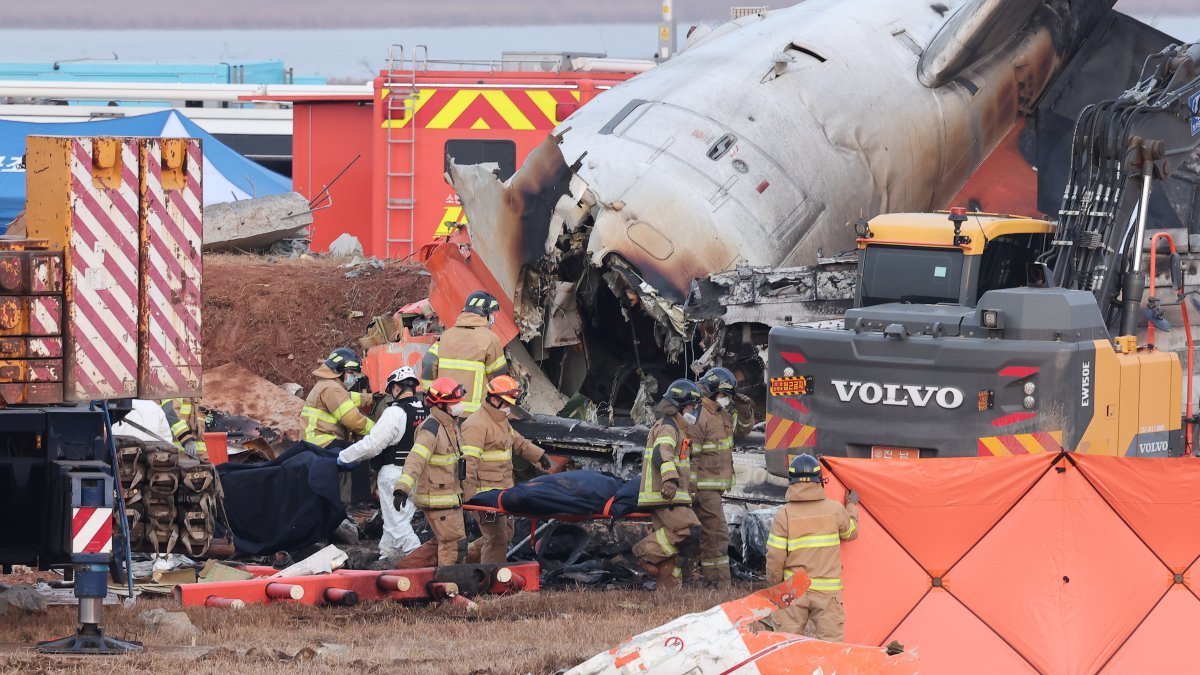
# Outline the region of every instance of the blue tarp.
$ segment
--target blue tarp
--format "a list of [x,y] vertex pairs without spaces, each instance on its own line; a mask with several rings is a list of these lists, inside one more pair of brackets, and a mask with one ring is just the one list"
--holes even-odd
[[149,114],[84,122],[60,123],[37,123],[0,120],[0,234],[25,207],[26,176],[23,164],[27,135],[188,137],[202,139],[204,159],[203,178],[203,197],[206,205],[292,191],[290,179],[264,168],[233,151],[177,111],[171,110]]

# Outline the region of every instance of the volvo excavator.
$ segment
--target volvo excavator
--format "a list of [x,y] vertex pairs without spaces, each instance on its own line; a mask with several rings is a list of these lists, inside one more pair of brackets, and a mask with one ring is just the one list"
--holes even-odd
[[[856,225],[859,265],[855,304],[840,322],[772,328],[769,339],[766,443],[769,469],[781,475],[798,452],[894,459],[1068,451],[1119,456],[1175,456],[1191,453],[1193,351],[1189,332],[1186,383],[1178,355],[1154,348],[1154,331],[1168,329],[1153,288],[1145,306],[1147,215],[1151,192],[1200,142],[1200,44],[1169,47],[1147,59],[1137,84],[1119,97],[1083,109],[1073,132],[1070,177],[1056,222],[952,208],[948,213],[883,215]],[[1170,252],[1172,286],[1188,327],[1181,266],[1168,234],[1151,236],[1150,265]]]

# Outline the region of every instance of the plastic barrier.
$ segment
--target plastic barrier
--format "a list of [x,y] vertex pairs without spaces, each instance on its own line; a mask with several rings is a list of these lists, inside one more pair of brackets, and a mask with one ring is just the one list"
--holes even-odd
[[841,500],[847,485],[861,496],[860,537],[843,546],[847,642],[884,645],[896,639],[920,658],[922,673],[1015,673],[1176,672],[1187,667],[1186,645],[1200,615],[1200,580],[1190,574],[1200,553],[1200,466],[1193,458],[1123,458],[1062,453],[1004,458],[963,458],[892,462],[838,458],[822,459],[832,474],[826,488],[829,498]]

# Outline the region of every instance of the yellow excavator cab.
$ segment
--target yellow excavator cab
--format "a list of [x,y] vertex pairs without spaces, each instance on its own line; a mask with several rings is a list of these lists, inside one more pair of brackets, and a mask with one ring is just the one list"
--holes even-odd
[[1051,235],[1055,229],[1055,225],[1047,221],[1018,216],[986,213],[964,213],[958,233],[959,238],[956,243],[955,222],[949,219],[957,214],[947,211],[928,213],[897,213],[880,215],[867,223],[865,232],[860,230],[857,245],[860,250],[870,246],[884,245],[941,248],[960,248],[965,255],[973,256],[982,255],[988,242],[1004,237],[1016,235]]

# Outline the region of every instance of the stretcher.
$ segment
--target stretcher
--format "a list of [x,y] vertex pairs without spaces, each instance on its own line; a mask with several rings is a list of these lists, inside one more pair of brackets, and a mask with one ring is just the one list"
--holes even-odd
[[537,536],[556,522],[567,523],[575,523],[607,520],[611,521],[622,520],[629,520],[648,521],[650,517],[649,513],[635,512],[619,516],[611,512],[616,496],[610,498],[606,503],[604,508],[600,513],[586,514],[533,514],[510,511],[503,508],[503,493],[498,500],[500,507],[492,507],[480,505],[465,504],[461,507],[466,511],[478,513],[490,513],[530,519],[530,535],[512,547],[513,552],[527,543],[536,550]]

